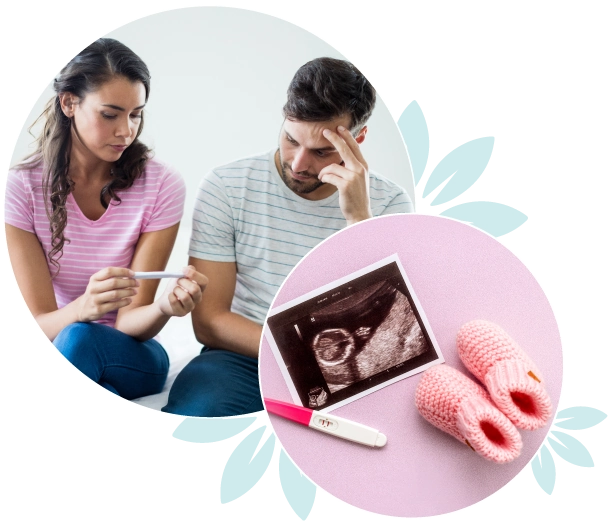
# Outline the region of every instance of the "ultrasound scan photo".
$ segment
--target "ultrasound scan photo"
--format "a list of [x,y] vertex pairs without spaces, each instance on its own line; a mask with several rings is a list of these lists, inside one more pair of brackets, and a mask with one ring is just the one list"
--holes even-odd
[[385,260],[291,302],[290,306],[272,310],[267,322],[270,332],[269,342],[277,360],[283,364],[282,370],[295,402],[311,408],[327,408],[344,403],[442,362],[443,358],[424,314],[401,265],[395,255]]
[[428,347],[414,313],[406,296],[389,283],[381,282],[312,314],[319,329],[314,335],[310,344],[330,392],[335,392],[354,383],[367,378],[379,372],[402,363],[427,351]]

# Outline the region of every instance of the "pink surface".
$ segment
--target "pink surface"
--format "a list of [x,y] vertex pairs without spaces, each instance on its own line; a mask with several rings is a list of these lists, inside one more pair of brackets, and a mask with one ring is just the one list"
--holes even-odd
[[[498,323],[521,346],[542,371],[553,406],[557,408],[562,379],[562,356],[558,328],[550,306],[540,286],[521,262],[494,238],[470,226],[445,218],[409,214],[377,218],[341,232],[314,249],[296,268],[277,296],[274,306],[280,305],[392,254],[398,254],[429,321],[447,363],[472,378],[457,356],[456,333],[463,324],[474,319],[484,319]],[[499,465],[486,460],[458,441],[425,421],[416,410],[413,397],[421,375],[415,375],[338,409],[332,413],[381,430],[388,438],[387,446],[373,449],[316,432],[270,414],[275,433],[288,454],[308,477],[325,490],[346,502],[367,510],[388,515],[413,517],[446,513],[474,504],[498,490],[516,475],[532,458],[547,434],[549,426],[536,431],[521,431],[523,446],[521,456],[510,464]],[[260,378],[263,396],[288,401],[292,400],[268,343],[264,338],[260,358]]]

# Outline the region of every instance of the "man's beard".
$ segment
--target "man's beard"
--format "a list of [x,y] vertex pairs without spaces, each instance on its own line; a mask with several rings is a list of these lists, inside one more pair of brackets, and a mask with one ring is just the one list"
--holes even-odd
[[283,162],[279,152],[278,154],[279,158],[279,163],[281,167],[281,171],[280,175],[283,181],[289,189],[298,194],[308,194],[313,192],[317,189],[325,184],[318,179],[318,174],[311,174],[308,172],[296,172],[305,176],[311,177],[310,181],[300,181],[295,179],[288,174],[294,172],[289,165]]

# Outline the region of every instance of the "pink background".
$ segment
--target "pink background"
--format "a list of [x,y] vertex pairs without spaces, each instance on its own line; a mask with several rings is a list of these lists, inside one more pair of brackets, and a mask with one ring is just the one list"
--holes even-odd
[[[553,406],[557,407],[562,380],[562,355],[558,328],[550,306],[540,286],[523,264],[494,238],[470,226],[446,218],[410,214],[384,217],[364,222],[339,233],[320,245],[304,258],[288,279],[275,300],[277,306],[393,254],[398,254],[432,328],[447,364],[471,376],[457,358],[455,337],[460,325],[474,319],[486,319],[499,324],[521,345],[542,371]],[[344,501],[369,511],[396,516],[427,516],[450,512],[473,504],[492,494],[508,482],[531,460],[547,434],[549,426],[537,431],[521,431],[524,447],[519,458],[506,465],[495,464],[482,458],[454,438],[432,426],[419,415],[414,404],[414,392],[421,375],[415,375],[338,409],[332,413],[378,429],[388,437],[388,444],[382,449],[373,449],[310,430],[298,424],[270,415],[275,432],[287,453],[310,479],[325,490]],[[269,345],[264,337],[260,357],[260,378],[263,396],[292,401]]]

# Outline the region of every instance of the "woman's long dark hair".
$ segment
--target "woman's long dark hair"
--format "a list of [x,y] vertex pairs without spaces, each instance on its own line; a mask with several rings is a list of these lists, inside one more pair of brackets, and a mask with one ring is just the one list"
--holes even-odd
[[[123,77],[133,82],[141,82],[145,89],[145,100],[148,100],[150,89],[150,75],[147,67],[140,57],[119,41],[102,37],[84,49],[65,66],[54,81],[55,97],[48,102],[43,112],[30,129],[43,117],[45,121],[43,130],[37,139],[35,152],[21,163],[20,167],[31,168],[43,164],[43,190],[46,212],[50,223],[51,249],[48,254],[49,261],[59,270],[59,260],[63,252],[64,243],[69,241],[64,235],[67,219],[66,199],[75,186],[69,175],[72,119],[67,117],[61,109],[60,94],[70,93],[82,100],[85,96],[113,78]],[[102,205],[107,208],[111,200],[121,202],[116,192],[130,187],[143,172],[151,151],[137,139],[143,130],[143,112],[142,119],[135,139],[114,164],[112,171],[112,180],[101,190],[100,199]]]

